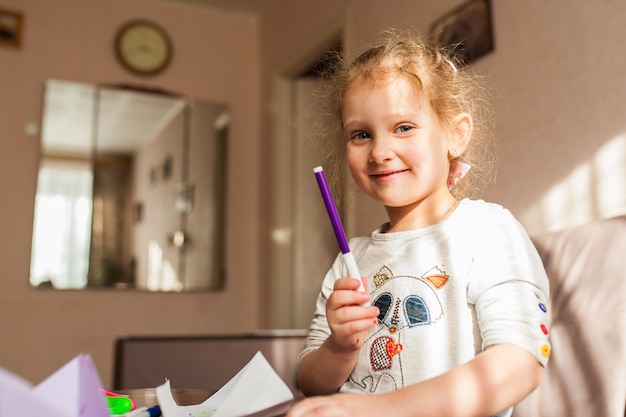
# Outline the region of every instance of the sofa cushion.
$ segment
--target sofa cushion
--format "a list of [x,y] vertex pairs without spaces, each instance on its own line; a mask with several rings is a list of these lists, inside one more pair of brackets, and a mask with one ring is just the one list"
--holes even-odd
[[626,407],[626,215],[597,221],[578,227],[533,237],[534,242],[543,260],[551,285],[550,309],[551,315],[550,337],[552,346],[552,354],[541,384],[531,395],[515,407],[513,417],[624,417]]

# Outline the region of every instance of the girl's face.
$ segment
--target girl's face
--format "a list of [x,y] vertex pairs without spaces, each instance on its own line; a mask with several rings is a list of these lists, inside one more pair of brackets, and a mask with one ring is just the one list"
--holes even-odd
[[452,199],[447,187],[449,164],[448,154],[458,149],[453,149],[453,135],[443,129],[425,96],[404,77],[395,77],[375,82],[357,80],[345,93],[342,113],[344,134],[347,141],[346,154],[349,168],[354,179],[360,188],[371,197],[386,207],[392,226],[407,216],[420,219],[418,223],[406,224],[407,228],[435,223],[440,215],[450,206]]

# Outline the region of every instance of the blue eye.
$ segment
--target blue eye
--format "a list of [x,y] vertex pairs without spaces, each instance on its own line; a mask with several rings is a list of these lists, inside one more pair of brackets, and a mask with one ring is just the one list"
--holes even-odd
[[402,125],[396,128],[396,130],[400,133],[406,133],[413,129],[413,127],[409,125]]
[[361,140],[369,138],[369,136],[367,133],[363,132],[357,132],[350,136],[351,141],[352,140]]

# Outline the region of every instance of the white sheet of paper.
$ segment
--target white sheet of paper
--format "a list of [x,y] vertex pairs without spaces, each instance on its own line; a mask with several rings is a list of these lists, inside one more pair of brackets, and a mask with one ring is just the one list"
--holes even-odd
[[253,358],[228,382],[218,391],[202,403],[195,405],[181,406],[176,403],[172,395],[169,380],[162,385],[156,388],[156,394],[163,417],[242,417],[247,416],[268,417],[285,413],[291,406],[293,395],[291,391],[273,369],[261,352],[257,352]]
[[7,371],[0,369],[0,417],[36,416],[57,417],[110,417],[109,411],[101,391],[102,387],[98,374],[89,355],[81,354],[62,367],[35,387],[23,379]]

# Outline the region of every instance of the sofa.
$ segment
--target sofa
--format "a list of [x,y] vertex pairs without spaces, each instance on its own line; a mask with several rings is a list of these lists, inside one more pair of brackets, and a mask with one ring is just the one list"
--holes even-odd
[[532,237],[544,263],[551,285],[550,309],[551,315],[550,335],[552,347],[552,353],[540,385],[533,393],[514,408],[513,417],[626,417],[626,215],[597,221],[573,228]]

